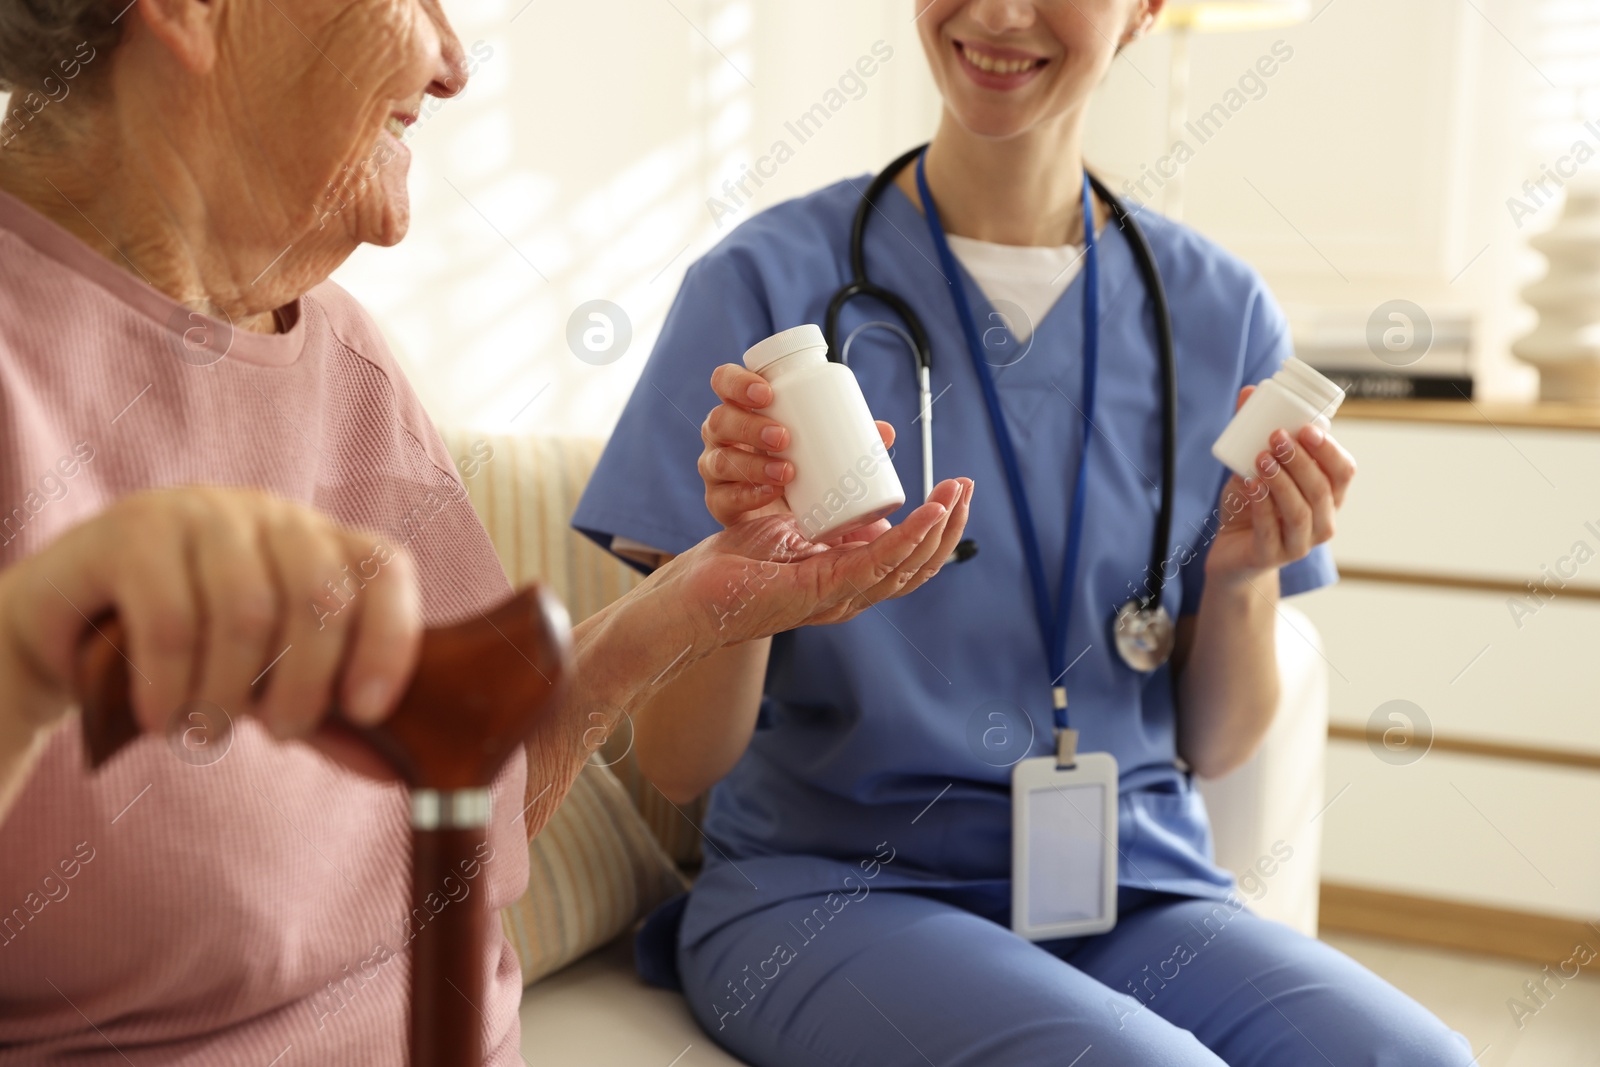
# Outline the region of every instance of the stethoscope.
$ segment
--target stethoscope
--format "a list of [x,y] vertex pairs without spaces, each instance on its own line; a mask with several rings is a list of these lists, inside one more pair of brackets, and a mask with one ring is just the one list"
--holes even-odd
[[[1135,671],[1152,672],[1170,657],[1175,643],[1175,626],[1162,601],[1171,533],[1176,461],[1176,372],[1171,318],[1164,286],[1147,239],[1123,204],[1101,181],[1086,171],[1085,218],[1089,220],[1089,188],[1107,206],[1114,222],[1126,236],[1153,306],[1161,373],[1163,439],[1160,501],[1144,595],[1131,598],[1117,610],[1113,624],[1115,643],[1122,660]],[[916,361],[921,429],[923,497],[927,497],[933,487],[932,436],[932,345],[919,315],[904,298],[868,278],[865,259],[865,239],[868,220],[882,194],[906,167],[921,158],[927,144],[904,153],[873,179],[861,199],[853,219],[849,250],[852,279],[835,293],[827,306],[824,330],[829,346],[829,358],[848,365],[849,348],[857,335],[871,326],[886,327],[905,340]],[[842,346],[836,343],[840,315],[848,303],[864,296],[888,307],[900,323],[870,322],[854,329]],[[940,251],[949,256],[935,208],[926,193],[924,197]],[[977,544],[968,538],[958,546],[954,558],[962,563],[977,554]],[[1022,494],[1014,463],[1008,459],[1014,504]],[[1001,418],[995,430],[1004,452],[1010,452],[1009,437]],[[1058,676],[1053,682],[1058,710],[1065,709],[1065,693]],[[1098,321],[1086,322],[1086,342],[1098,333]],[[954,289],[962,315],[968,315],[957,283]],[[1092,252],[1094,241],[1092,228],[1086,224],[1086,242]],[[990,400],[991,424],[1001,417],[997,406]],[[1025,501],[1019,506],[1019,522],[1027,516]],[[1086,415],[1084,456],[1087,452],[1088,419]],[[1024,540],[1032,540],[1032,529],[1027,529]],[[919,165],[919,183],[926,185]],[[980,379],[989,382],[980,366]],[[1079,488],[1084,484],[1080,468]]]

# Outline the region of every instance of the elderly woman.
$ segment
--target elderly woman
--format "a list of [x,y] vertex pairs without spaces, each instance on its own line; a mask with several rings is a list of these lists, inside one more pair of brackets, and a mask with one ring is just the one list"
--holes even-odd
[[[441,443],[366,314],[326,277],[361,242],[396,243],[407,230],[406,150],[398,139],[426,96],[449,97],[464,85],[463,51],[434,0],[8,0],[0,9],[0,87],[13,90],[0,150],[0,899],[0,1063],[402,1063],[406,965],[389,966],[407,904],[407,808],[399,785],[354,772],[375,762],[318,729],[332,702],[363,724],[388,715],[412,670],[421,626],[471,617],[507,594],[506,583]],[[656,685],[721,647],[805,624],[839,621],[928,580],[961,534],[971,487],[947,482],[902,525],[866,544],[829,548],[800,541],[790,519],[755,519],[702,542],[576,632],[576,689],[555,721],[495,782],[494,857],[481,874],[490,905],[508,904],[526,885],[525,836],[541,826],[579,769],[597,722],[613,723]],[[137,717],[148,734],[165,733],[190,699],[220,704],[236,723],[228,758],[195,766],[149,736],[90,776],[70,714],[69,665],[89,619],[111,608],[126,622]],[[481,1007],[490,1063],[517,1063],[518,964],[497,928],[482,957],[490,997]],[[373,559],[388,560],[355,596],[329,601],[348,568],[370,576]],[[345,991],[337,1014],[313,998],[332,981]],[[732,585],[745,589],[740,611],[724,610]]]

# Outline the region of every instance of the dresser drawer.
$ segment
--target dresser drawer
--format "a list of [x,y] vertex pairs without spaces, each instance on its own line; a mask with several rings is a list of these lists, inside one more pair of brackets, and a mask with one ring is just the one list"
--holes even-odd
[[[1512,612],[1504,595],[1347,580],[1291,601],[1311,618],[1322,636],[1330,669],[1330,721],[1337,726],[1366,728],[1384,703],[1403,699],[1420,707],[1437,735],[1600,755],[1600,600],[1557,597],[1540,607]],[[1389,721],[1380,715],[1378,730],[1388,729]]]
[[1600,589],[1600,433],[1516,428],[1469,427],[1351,419],[1335,421],[1335,434],[1357,459],[1359,470],[1341,514],[1334,549],[1340,564],[1527,581],[1557,567],[1581,540],[1596,556],[1584,565],[1569,558],[1565,569],[1577,572],[1572,580]]
[[1413,764],[1393,765],[1376,758],[1364,743],[1335,741],[1329,748],[1325,790],[1329,804],[1319,820],[1323,825],[1322,877],[1323,881],[1591,921],[1600,895],[1600,851],[1591,814],[1600,809],[1600,773],[1432,751]]

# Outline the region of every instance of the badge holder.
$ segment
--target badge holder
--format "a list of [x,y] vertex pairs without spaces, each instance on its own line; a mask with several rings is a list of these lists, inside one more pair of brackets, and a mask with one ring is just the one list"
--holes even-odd
[[1012,930],[1031,942],[1108,932],[1115,926],[1118,864],[1117,823],[1118,770],[1115,758],[1106,752],[1077,753],[1077,730],[1058,729],[1056,755],[1024,759],[1015,767],[1012,784],[1013,840],[1012,899]]

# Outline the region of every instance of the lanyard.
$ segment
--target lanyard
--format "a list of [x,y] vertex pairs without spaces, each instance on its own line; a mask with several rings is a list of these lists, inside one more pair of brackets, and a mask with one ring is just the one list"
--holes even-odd
[[1052,612],[1040,545],[1016,453],[969,301],[925,175],[925,153],[917,158],[916,179],[928,226],[946,278],[985,399],[988,414],[1005,472],[1030,576],[1039,628],[1047,649],[1056,727],[1064,731],[1068,726],[1066,687],[1061,682],[1066,671],[1067,631],[1081,547],[1088,458],[1094,409],[1098,359],[1098,265],[1090,181],[1085,171],[1082,195],[1085,239],[1083,389],[1083,430],[1058,601]]

